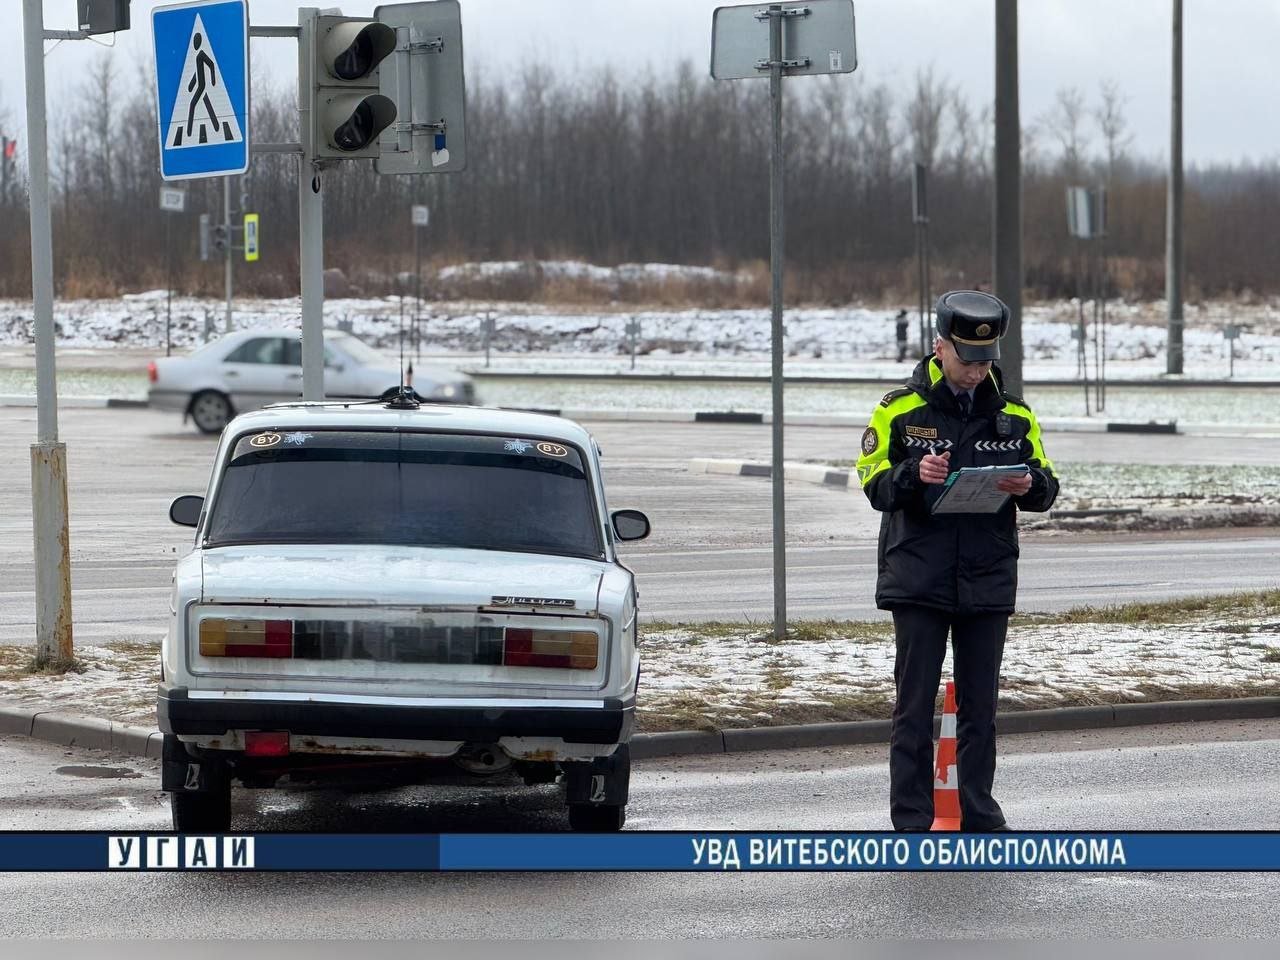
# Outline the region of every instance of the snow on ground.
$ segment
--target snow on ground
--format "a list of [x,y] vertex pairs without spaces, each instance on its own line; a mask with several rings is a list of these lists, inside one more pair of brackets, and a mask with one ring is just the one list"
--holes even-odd
[[[458,301],[423,304],[420,325],[425,353],[474,359],[484,354],[484,319],[492,315],[496,326],[489,346],[494,370],[624,372],[630,369],[629,321],[639,322],[637,371],[697,375],[767,375],[770,346],[769,309],[626,310],[616,304],[604,310],[547,307],[539,304]],[[838,308],[796,307],[785,312],[789,376],[900,377],[904,368],[896,362],[894,309],[852,305]],[[1232,323],[1244,329],[1234,348],[1236,378],[1276,378],[1280,373],[1280,304],[1208,303],[1187,306],[1184,350],[1186,375],[1201,378],[1226,377],[1230,368],[1223,328]],[[158,289],[109,300],[58,300],[54,308],[60,348],[153,347],[165,344],[166,292]],[[1086,364],[1091,378],[1104,354],[1108,379],[1161,377],[1166,369],[1164,305],[1160,302],[1134,304],[1112,301],[1102,337],[1087,302]],[[1079,305],[1070,300],[1026,306],[1023,331],[1027,380],[1070,379],[1078,375]],[[390,352],[398,348],[401,330],[412,323],[413,301],[393,297],[327,299],[324,312],[327,326],[348,325],[358,334]],[[669,279],[723,281],[733,276],[710,268],[647,263],[602,267],[575,261],[545,261],[535,265],[545,277],[660,285]],[[219,299],[176,296],[172,302],[172,341],[181,352],[203,343],[206,325],[217,334],[223,327],[224,305]],[[234,310],[235,326],[300,326],[300,300],[295,298],[236,300]],[[0,345],[26,345],[32,341],[31,302],[0,299]],[[532,265],[512,261],[464,264],[443,269],[439,277],[501,277]]]
[[447,290],[451,286],[475,280],[494,280],[535,276],[545,279],[586,280],[600,290],[603,300],[626,284],[685,282],[694,281],[719,284],[730,287],[750,280],[749,274],[728,272],[705,266],[653,263],[626,263],[613,267],[599,266],[577,261],[485,261],[444,267],[436,275],[437,282]]
[[[893,697],[894,644],[887,624],[883,635],[775,644],[767,628],[703,640],[682,628],[643,634],[644,688],[642,707],[648,729],[680,728],[699,725],[736,726],[888,716]],[[1018,626],[1010,629],[1002,671],[1001,709],[1025,709],[1073,704],[1155,701],[1213,696],[1241,696],[1280,692],[1280,634],[1275,623],[1234,621],[1197,624],[1127,626],[1090,624]]]
[[[887,716],[892,702],[894,649],[889,625],[854,625],[843,634],[838,626],[821,637],[774,642],[767,627],[746,625],[712,636],[683,626],[645,631],[642,636],[643,682],[640,704],[642,730],[745,726]],[[1219,696],[1280,694],[1280,624],[1256,617],[1174,624],[1024,624],[1011,627],[1002,670],[1001,709],[1027,709],[1060,705],[1154,701]],[[85,646],[76,652],[87,668],[80,674],[0,679],[0,701],[152,726],[158,648],[140,644],[114,648]],[[16,647],[0,651],[0,658],[13,665],[31,649]]]

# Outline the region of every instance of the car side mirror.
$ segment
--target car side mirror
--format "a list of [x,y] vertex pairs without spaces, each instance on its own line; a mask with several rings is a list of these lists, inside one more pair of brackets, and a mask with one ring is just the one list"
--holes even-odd
[[175,499],[171,504],[169,512],[169,519],[175,524],[193,527],[198,525],[204,503],[204,496],[184,495]]
[[611,519],[614,531],[620,541],[634,541],[646,538],[651,531],[650,523],[646,515],[638,510],[625,509],[612,512]]

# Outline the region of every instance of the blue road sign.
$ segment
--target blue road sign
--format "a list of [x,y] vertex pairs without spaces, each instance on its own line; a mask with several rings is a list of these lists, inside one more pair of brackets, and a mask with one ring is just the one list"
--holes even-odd
[[249,165],[249,32],[247,0],[194,0],[154,9],[152,17],[156,72],[161,172],[164,180],[179,180],[244,173]]

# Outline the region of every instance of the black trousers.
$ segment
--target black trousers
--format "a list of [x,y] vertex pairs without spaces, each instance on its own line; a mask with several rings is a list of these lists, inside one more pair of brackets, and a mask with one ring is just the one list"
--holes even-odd
[[1002,826],[1006,820],[992,793],[996,762],[995,717],[999,674],[1009,615],[987,614],[961,618],[925,607],[909,606],[893,610],[896,644],[895,680],[896,694],[890,748],[890,815],[895,829],[929,829],[934,818],[933,793],[934,765],[932,723],[949,632],[952,640],[957,704],[957,770],[963,830],[983,831]]

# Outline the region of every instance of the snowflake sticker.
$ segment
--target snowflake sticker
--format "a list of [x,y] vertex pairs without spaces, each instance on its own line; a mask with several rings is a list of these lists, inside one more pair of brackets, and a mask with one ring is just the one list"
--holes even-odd
[[532,444],[526,441],[525,440],[507,440],[503,448],[508,451],[522,454],[531,448]]
[[295,445],[303,445],[305,442],[313,437],[313,433],[297,432],[285,433],[284,440],[284,444]]

